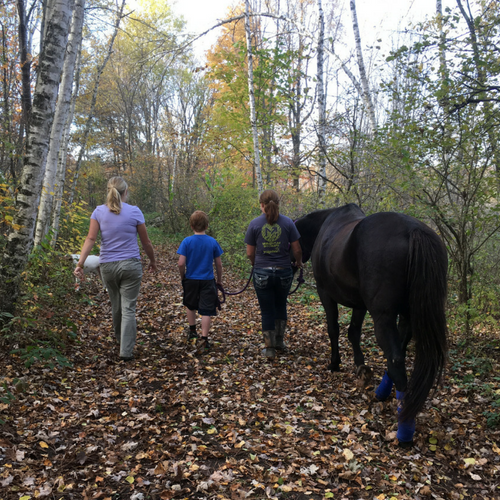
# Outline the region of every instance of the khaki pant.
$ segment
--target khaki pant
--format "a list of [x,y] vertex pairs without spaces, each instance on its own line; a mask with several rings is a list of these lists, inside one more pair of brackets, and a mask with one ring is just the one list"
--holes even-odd
[[142,278],[142,265],[140,259],[127,259],[127,260],[105,263],[100,265],[103,281],[108,291],[111,303],[113,324],[115,336],[120,346],[120,357],[132,357],[137,335],[135,311]]

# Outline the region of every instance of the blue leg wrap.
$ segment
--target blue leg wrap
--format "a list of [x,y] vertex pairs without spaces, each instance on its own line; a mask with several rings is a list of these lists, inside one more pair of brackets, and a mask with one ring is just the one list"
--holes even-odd
[[[408,443],[412,442],[416,424],[414,419],[410,420],[405,421],[399,420],[398,423],[397,439],[398,439],[400,443]],[[405,393],[403,392],[396,391],[396,396],[399,403],[398,406],[398,415],[402,409],[402,402],[404,398]]]
[[376,398],[380,401],[385,401],[390,395],[393,387],[393,383],[392,379],[388,375],[386,371],[382,380],[375,392]]

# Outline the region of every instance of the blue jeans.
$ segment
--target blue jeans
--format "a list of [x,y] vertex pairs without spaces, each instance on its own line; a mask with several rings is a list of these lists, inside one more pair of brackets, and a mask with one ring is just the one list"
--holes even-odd
[[127,260],[104,263],[100,265],[102,277],[109,294],[112,310],[113,325],[116,339],[120,345],[120,357],[128,357],[132,356],[136,340],[136,304],[139,293],[142,277],[142,265],[140,259],[127,259]]
[[287,298],[293,279],[293,274],[292,269],[262,268],[255,268],[253,274],[253,281],[259,304],[261,310],[262,322],[262,331],[275,330],[275,320],[287,320]]

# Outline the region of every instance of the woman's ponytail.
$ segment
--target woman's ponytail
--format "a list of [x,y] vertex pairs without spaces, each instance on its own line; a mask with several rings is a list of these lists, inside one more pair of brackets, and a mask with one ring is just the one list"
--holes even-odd
[[108,191],[107,196],[106,204],[110,211],[116,214],[120,214],[122,205],[122,196],[128,188],[127,184],[122,177],[117,176],[109,179],[107,186]]
[[271,189],[265,191],[261,194],[259,198],[259,202],[264,206],[264,211],[268,224],[272,225],[276,223],[278,219],[279,215],[279,196],[277,192]]

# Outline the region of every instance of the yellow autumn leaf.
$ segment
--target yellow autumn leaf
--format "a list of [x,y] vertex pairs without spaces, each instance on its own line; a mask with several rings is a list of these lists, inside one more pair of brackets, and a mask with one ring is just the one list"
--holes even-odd
[[466,458],[465,460],[464,458],[464,462],[468,465],[467,466],[471,465],[475,465],[476,461],[474,458]]
[[42,448],[47,449],[45,448],[49,448],[49,446],[46,442],[42,441],[40,441],[39,444]]
[[211,428],[207,430],[206,433],[209,434],[213,434],[217,431],[216,430],[215,428]]
[[434,445],[437,444],[438,441],[437,440],[435,437],[431,437],[429,440],[429,443]]
[[125,478],[126,481],[131,484],[134,483],[134,478],[133,476],[129,476]]
[[30,500],[31,498],[30,496],[26,495],[19,498],[21,499],[18,500]]
[[292,487],[291,487],[287,485],[283,485],[279,487],[281,488],[280,489],[284,492],[288,492],[292,491]]
[[237,448],[241,448],[245,443],[245,441],[241,441],[237,443],[237,445],[236,443],[234,447]]

